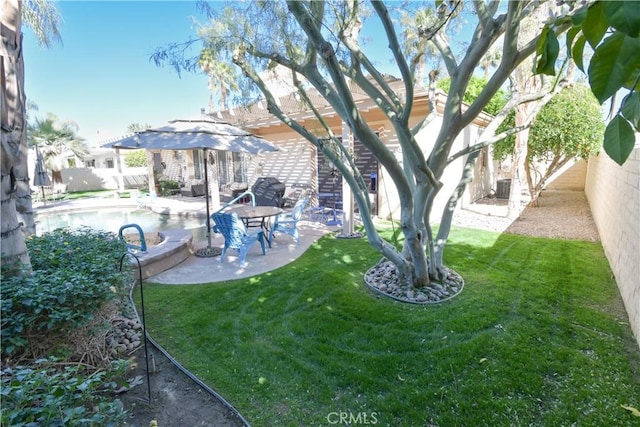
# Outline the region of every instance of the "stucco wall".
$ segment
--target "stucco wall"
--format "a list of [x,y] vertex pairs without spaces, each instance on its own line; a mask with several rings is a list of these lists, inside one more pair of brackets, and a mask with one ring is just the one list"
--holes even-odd
[[640,346],[640,147],[636,147],[630,157],[623,166],[619,166],[605,154],[589,159],[585,190],[601,239],[605,252],[613,272],[628,314],[631,327]]
[[[67,192],[101,190],[118,190],[118,171],[114,168],[68,168],[61,170],[62,180],[67,186]],[[146,168],[129,168],[123,175],[125,188],[139,188],[143,186],[146,181]]]
[[[448,201],[461,178],[467,155],[452,162],[445,170],[440,180],[444,184],[437,195],[433,204],[431,220],[432,223],[439,223]],[[475,163],[473,179],[468,185],[462,197],[458,202],[457,208],[485,196],[491,192],[490,168],[483,164],[481,158],[478,158]],[[378,215],[383,218],[388,218],[392,216],[395,220],[400,218],[400,204],[399,197],[386,170],[382,169],[380,179],[380,186]],[[438,117],[424,129],[416,135],[416,139],[427,156],[431,151],[434,143],[434,137],[439,131],[442,124],[442,118]],[[474,143],[478,136],[478,126],[469,124],[457,137],[452,147],[451,155]],[[401,156],[398,149],[397,159],[402,162]],[[395,141],[391,140],[391,150]]]

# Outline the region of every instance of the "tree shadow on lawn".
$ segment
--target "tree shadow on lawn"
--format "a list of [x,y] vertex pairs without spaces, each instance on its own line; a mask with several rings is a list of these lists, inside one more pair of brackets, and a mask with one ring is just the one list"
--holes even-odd
[[294,425],[327,423],[327,415],[346,409],[354,414],[375,412],[377,422],[390,425],[558,424],[631,425],[633,418],[622,406],[640,401],[637,363],[640,359],[618,291],[599,243],[534,238],[455,228],[445,253],[445,264],[462,275],[467,283],[463,292],[448,303],[426,306],[406,305],[374,294],[361,283],[364,272],[380,258],[364,239],[357,241],[322,238],[295,263],[264,275],[242,281],[193,286],[151,286],[146,294],[151,334],[179,360],[233,404],[249,422],[258,425]]

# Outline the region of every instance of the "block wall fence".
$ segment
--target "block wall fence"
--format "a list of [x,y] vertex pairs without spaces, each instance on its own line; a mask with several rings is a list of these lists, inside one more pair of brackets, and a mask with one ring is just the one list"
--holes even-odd
[[640,346],[640,148],[637,144],[630,157],[621,167],[603,153],[590,159],[588,163],[585,191],[607,257],[626,308],[631,327]]

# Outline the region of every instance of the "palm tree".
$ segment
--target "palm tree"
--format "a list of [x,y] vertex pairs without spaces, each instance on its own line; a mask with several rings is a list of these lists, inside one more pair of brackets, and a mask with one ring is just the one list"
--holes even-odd
[[45,166],[52,171],[53,182],[62,182],[60,171],[66,166],[66,158],[70,151],[78,157],[82,157],[86,155],[88,151],[83,139],[77,136],[77,125],[73,122],[68,121],[62,122],[53,114],[49,113],[45,119],[36,118],[34,125],[28,125],[27,141],[29,147],[38,147],[45,160]]
[[424,73],[426,62],[433,58],[437,51],[435,45],[429,40],[421,35],[436,23],[437,19],[432,10],[433,9],[423,9],[412,15],[402,13],[401,19],[404,30],[403,48],[407,56],[412,58],[411,65],[415,67],[414,82],[418,84],[422,85],[424,81]]
[[484,73],[484,77],[485,81],[488,81],[490,76],[489,75],[491,70],[499,65],[501,60],[501,54],[500,50],[496,47],[489,50],[480,62],[480,66]]
[[1,79],[0,110],[1,129],[0,133],[2,153],[0,195],[0,215],[2,219],[0,227],[1,259],[3,274],[27,274],[30,270],[30,261],[20,223],[24,224],[27,229],[33,229],[34,225],[27,159],[26,102],[24,87],[24,66],[22,46],[22,21],[33,30],[41,45],[47,47],[60,40],[59,29],[61,18],[54,4],[45,0],[32,0],[27,2],[16,0],[0,0],[0,23],[3,29],[2,48],[6,55],[0,56],[1,67],[3,74]]
[[198,61],[198,66],[208,75],[208,84],[210,93],[209,112],[213,112],[213,94],[219,88],[220,94],[219,110],[225,110],[228,108],[227,101],[227,92],[230,90],[234,91],[238,89],[237,78],[235,68],[228,63],[221,61],[215,57],[214,52],[211,48],[204,48],[201,52]]

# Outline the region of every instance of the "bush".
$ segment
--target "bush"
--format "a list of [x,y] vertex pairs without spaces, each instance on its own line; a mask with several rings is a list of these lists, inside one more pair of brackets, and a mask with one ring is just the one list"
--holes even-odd
[[146,167],[147,163],[146,150],[136,150],[126,153],[124,158],[124,162],[127,167]]
[[1,293],[1,340],[3,357],[20,355],[27,356],[32,352],[30,346],[42,347],[42,342],[51,341],[51,337],[60,337],[63,341],[56,343],[58,352],[70,354],[73,343],[64,342],[72,332],[90,323],[106,303],[123,294],[125,286],[130,279],[129,272],[119,272],[119,258],[126,252],[125,244],[112,233],[83,228],[75,231],[59,229],[39,237],[29,237],[26,242],[31,256],[33,274],[27,277],[3,277]]
[[160,194],[163,196],[171,195],[172,191],[173,190],[177,190],[180,188],[180,184],[176,181],[171,180],[167,179],[159,179],[158,183],[160,187]]
[[1,385],[2,409],[1,424],[8,426],[122,426],[127,415],[120,400],[113,401],[107,397],[118,385],[111,379],[121,375],[122,363],[114,364],[109,371],[102,371],[87,375],[76,365],[57,370],[47,365],[49,361],[38,361],[36,369],[19,366],[12,368],[6,368],[1,371]]

